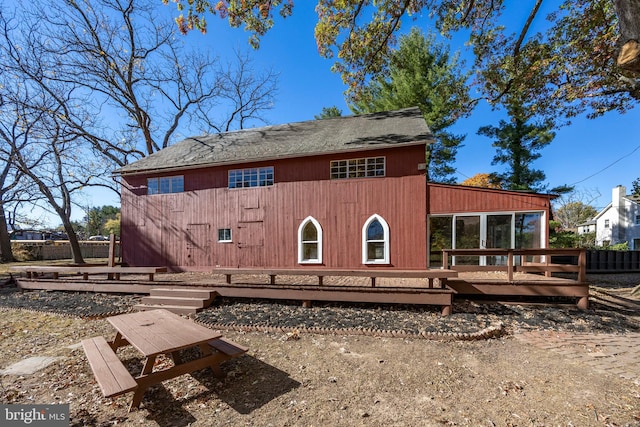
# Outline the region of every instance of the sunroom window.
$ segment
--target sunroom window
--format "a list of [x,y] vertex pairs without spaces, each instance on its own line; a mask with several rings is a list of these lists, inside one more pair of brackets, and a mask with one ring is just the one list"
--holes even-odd
[[322,263],[322,229],[318,221],[311,217],[307,217],[300,225],[298,231],[298,263]]
[[363,246],[363,264],[374,264],[378,263],[385,264],[389,264],[389,229],[388,225],[384,219],[378,215],[372,215],[365,223],[362,230]]

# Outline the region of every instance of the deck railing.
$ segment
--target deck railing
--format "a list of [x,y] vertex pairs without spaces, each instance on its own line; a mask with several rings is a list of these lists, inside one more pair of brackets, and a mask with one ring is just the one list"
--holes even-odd
[[[586,253],[585,249],[563,248],[547,248],[545,249],[443,249],[443,268],[461,271],[477,271],[481,270],[500,271],[507,271],[508,281],[513,281],[515,271],[542,273],[550,277],[554,272],[577,273],[577,281],[586,282]],[[476,263],[472,265],[466,264],[457,264],[455,257],[470,257],[474,258],[485,257],[494,257],[494,264],[481,266]],[[552,257],[567,256],[577,258],[577,264],[558,264],[552,262]]]

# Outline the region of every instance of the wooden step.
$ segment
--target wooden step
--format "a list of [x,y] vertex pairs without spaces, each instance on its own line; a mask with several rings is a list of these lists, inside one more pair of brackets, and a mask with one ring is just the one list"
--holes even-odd
[[199,308],[185,306],[165,305],[156,305],[140,304],[134,305],[134,309],[141,311],[151,310],[158,309],[165,309],[174,313],[179,314],[186,314],[184,315],[195,314],[202,309]]
[[182,287],[180,288],[154,288],[150,289],[150,296],[169,296],[193,298],[201,298],[207,300],[213,300],[218,294],[214,289],[204,288],[188,288]]
[[141,299],[141,303],[148,305],[161,305],[180,306],[200,308],[203,308],[207,306],[208,301],[200,298],[187,298],[183,297],[163,296],[146,296]]

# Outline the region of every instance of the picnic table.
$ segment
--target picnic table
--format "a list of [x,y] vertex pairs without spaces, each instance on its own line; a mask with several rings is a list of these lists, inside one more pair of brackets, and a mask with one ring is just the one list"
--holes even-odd
[[[220,333],[163,309],[159,309],[112,316],[107,319],[116,330],[115,338],[109,343],[101,336],[83,340],[82,345],[95,377],[105,397],[112,397],[135,391],[128,411],[139,407],[146,389],[151,386],[179,376],[209,367],[213,370],[215,376],[223,376],[219,364],[229,359],[247,353],[247,348],[223,337]],[[134,378],[117,356],[117,349],[131,344],[144,358],[141,372]],[[180,350],[199,348],[198,356],[184,361]],[[155,367],[156,358],[161,355],[166,355],[173,360],[173,364],[160,364],[167,367]]]

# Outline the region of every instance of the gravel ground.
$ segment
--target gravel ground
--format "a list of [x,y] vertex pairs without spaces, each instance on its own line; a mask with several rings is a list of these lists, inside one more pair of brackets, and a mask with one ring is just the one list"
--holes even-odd
[[[70,404],[70,426],[109,426],[208,427],[212,425],[284,426],[399,426],[574,426],[589,427],[640,426],[640,386],[617,375],[599,372],[580,362],[592,355],[593,347],[572,346],[570,351],[585,356],[574,360],[572,352],[560,354],[523,343],[510,335],[524,330],[542,330],[621,334],[640,331],[640,295],[633,292],[640,281],[640,275],[625,277],[608,277],[594,281],[590,310],[582,311],[554,300],[541,305],[457,300],[451,316],[441,317],[438,308],[352,304],[319,304],[303,309],[298,302],[220,299],[196,317],[201,323],[230,326],[221,328],[225,336],[251,349],[246,355],[223,364],[227,377],[219,380],[206,370],[169,380],[147,390],[140,409],[127,414],[130,394],[108,399],[102,396],[78,342],[88,336],[113,336],[113,329],[103,317],[130,310],[140,296],[50,291],[21,292],[14,288],[0,288],[0,368],[35,355],[56,357],[58,361],[33,375],[7,375],[0,378],[0,402],[16,404]],[[458,340],[421,339],[425,332],[440,333],[451,339],[462,333],[475,333],[499,324],[501,333],[492,339]],[[132,347],[120,349],[118,355],[131,371],[140,370],[141,360]],[[396,330],[409,334],[391,338],[384,332]]]
[[[211,307],[194,316],[197,321],[216,327],[241,330],[266,330],[273,328],[291,331],[335,332],[342,331],[375,335],[391,331],[412,335],[435,336],[439,334],[479,334],[488,329],[500,328],[507,332],[536,329],[579,332],[623,333],[640,330],[640,303],[628,302],[621,307],[619,301],[627,301],[634,283],[640,282],[640,276],[636,275],[592,276],[591,281],[599,285],[594,286],[590,310],[579,310],[566,299],[547,299],[541,304],[502,303],[487,301],[459,299],[453,303],[453,315],[442,317],[438,307],[425,306],[328,303],[316,303],[310,308],[305,308],[297,301],[257,300],[218,298]],[[83,317],[103,317],[129,311],[140,300],[140,296],[56,291],[29,291],[21,292],[15,287],[0,288],[0,307],[27,309]],[[611,298],[618,302],[612,303]]]

